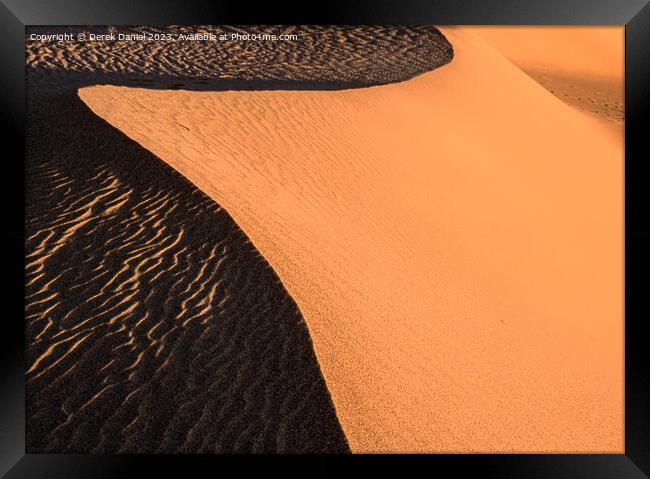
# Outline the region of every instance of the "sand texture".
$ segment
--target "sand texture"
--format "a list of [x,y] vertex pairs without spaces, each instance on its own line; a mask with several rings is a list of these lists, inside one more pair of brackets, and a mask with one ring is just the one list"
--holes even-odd
[[27,451],[32,452],[116,453],[191,452],[344,452],[348,449],[320,372],[306,328],[298,310],[272,270],[225,211],[177,173],[91,113],[71,94],[31,105],[28,140],[26,235],[27,403]]
[[516,26],[467,27],[467,30],[477,34],[541,85],[569,105],[601,121],[607,132],[619,145],[623,145],[624,135],[624,28],[620,26],[602,27],[596,28],[585,26],[520,27]]
[[32,451],[140,451],[311,450],[367,452],[623,452],[623,291],[622,286],[623,148],[604,133],[601,124],[557,98],[472,32],[462,28],[404,27],[343,28],[307,27],[303,45],[232,45],[230,52],[154,44],[134,50],[112,43],[27,45],[29,106],[27,254],[28,438]]
[[[59,44],[27,43],[28,106],[26,222],[27,451],[38,452],[112,453],[121,452],[343,452],[349,450],[324,383],[305,324],[295,304],[265,260],[220,206],[164,163],[89,111],[75,93],[80,86],[107,83],[177,88],[188,78],[194,88],[279,87],[278,80],[304,87],[310,81],[324,82],[328,88],[401,80],[451,60],[451,47],[437,30],[430,27],[407,29],[301,28],[302,45],[284,49],[257,42],[246,49],[205,47],[168,49],[163,43],[133,44],[99,42]],[[387,64],[404,61],[404,68],[387,68]],[[346,39],[337,50],[333,40]],[[30,32],[54,30],[33,28]]]
[[[352,27],[303,26],[299,27],[172,27],[168,28],[146,27],[119,28],[125,34],[145,31],[155,33],[173,32],[187,34],[198,31],[215,33],[254,33],[297,34],[299,40],[272,42],[259,41],[193,42],[172,42],[160,41],[126,42],[96,41],[59,43],[25,42],[30,83],[46,82],[43,91],[52,92],[60,88],[106,83],[121,85],[173,89],[212,90],[283,89],[316,89],[325,90],[360,87],[402,81],[450,62],[453,56],[453,48],[439,30],[431,26],[395,27],[376,26]],[[28,33],[79,31],[78,27],[31,27]],[[113,30],[109,27],[84,27],[84,31],[105,34]]]
[[454,48],[454,60],[446,66],[403,83],[346,91],[177,92],[115,87],[80,89],[80,97],[100,116],[163,159],[227,209],[277,273],[303,313],[313,339],[318,360],[352,451],[494,452],[519,451],[587,452],[623,450],[622,204],[622,151],[601,135],[593,123],[546,91],[477,37],[460,29],[443,29]]
[[[26,221],[27,450],[31,452],[126,453],[177,452],[344,452],[350,450],[337,419],[300,312],[271,268],[225,210],[169,166],[92,113],[76,94],[79,87],[104,83],[174,89],[285,88],[305,88],[317,81],[320,88],[339,88],[402,80],[451,60],[451,46],[435,28],[344,28],[310,27],[300,29],[302,45],[271,46],[265,43],[215,48],[210,44],[119,43],[102,42],[45,44],[27,41],[27,76],[28,106]],[[28,32],[70,30],[46,28]],[[110,29],[90,28],[99,34]],[[404,61],[402,68],[388,66]]]

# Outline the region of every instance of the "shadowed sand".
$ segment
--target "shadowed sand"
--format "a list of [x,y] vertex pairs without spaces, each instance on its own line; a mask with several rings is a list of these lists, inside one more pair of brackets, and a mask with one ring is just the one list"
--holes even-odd
[[108,453],[113,452],[345,452],[347,445],[336,418],[299,311],[263,258],[224,210],[155,157],[100,120],[73,96],[47,99],[47,113],[42,105],[30,109],[27,179],[26,249],[27,389],[27,451],[32,452]]
[[308,325],[321,369],[352,451],[489,452],[623,452],[623,346],[622,301],[623,150],[603,135],[597,124],[553,96],[472,33],[450,28],[442,30],[455,48],[453,63],[399,84],[344,91],[177,92],[105,86],[80,89],[80,97],[95,112],[175,168],[227,210],[267,260],[298,305]]
[[[250,45],[251,52],[234,47],[213,51],[211,45],[172,52],[156,43],[120,50],[122,44],[90,43],[53,44],[27,43],[28,115],[26,181],[26,356],[27,451],[91,453],[212,452],[345,452],[349,450],[313,351],[311,339],[300,312],[272,269],[226,211],[164,162],[92,113],[77,97],[76,88],[102,83],[161,88],[225,89],[314,87],[337,88],[403,79],[451,60],[451,47],[435,28],[423,27],[407,29],[310,27],[301,30],[302,45]],[[404,68],[389,68],[391,62],[406,61]],[[207,50],[211,54],[193,59],[193,53]]]

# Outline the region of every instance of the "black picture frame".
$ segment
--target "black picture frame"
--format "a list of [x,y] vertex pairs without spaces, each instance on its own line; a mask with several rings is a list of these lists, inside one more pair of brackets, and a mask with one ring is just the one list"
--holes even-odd
[[20,279],[24,274],[24,211],[18,205],[18,198],[24,199],[24,131],[25,66],[24,33],[28,25],[239,24],[425,24],[448,25],[488,24],[538,24],[625,25],[626,90],[625,95],[625,308],[625,454],[545,455],[517,454],[373,456],[292,456],[290,462],[299,466],[309,461],[323,462],[319,472],[328,472],[331,463],[342,465],[348,470],[378,466],[385,472],[399,472],[404,465],[421,464],[432,474],[478,474],[493,477],[558,478],[640,478],[650,476],[650,408],[648,404],[650,388],[644,319],[650,239],[648,178],[644,164],[649,158],[649,136],[642,120],[649,118],[650,92],[650,6],[647,0],[545,0],[510,0],[400,1],[332,1],[320,7],[291,5],[283,6],[275,2],[252,6],[243,2],[163,1],[3,0],[0,4],[0,67],[1,130],[6,136],[2,157],[9,172],[3,187],[5,212],[9,221],[4,235],[13,249],[6,250],[9,261],[5,261],[7,303],[16,307],[6,309],[2,334],[0,392],[2,403],[0,410],[0,473],[9,478],[56,477],[122,477],[147,473],[187,474],[191,467],[201,467],[218,474],[224,466],[235,462],[255,467],[267,462],[289,465],[286,459],[266,456],[242,459],[235,456],[114,456],[25,454],[24,397],[24,295]]

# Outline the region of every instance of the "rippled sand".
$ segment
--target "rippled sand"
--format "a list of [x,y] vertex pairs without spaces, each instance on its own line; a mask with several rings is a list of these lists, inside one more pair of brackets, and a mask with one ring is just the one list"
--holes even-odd
[[144,45],[134,52],[114,44],[27,46],[31,128],[28,141],[28,341],[28,443],[33,451],[234,451],[472,452],[621,452],[623,448],[623,340],[622,307],[623,153],[620,144],[603,134],[599,125],[538,84],[471,32],[461,28],[443,29],[448,41],[433,27],[344,29],[309,27],[301,44],[244,44],[226,52],[204,47]]
[[134,86],[217,90],[261,88],[342,88],[402,80],[450,61],[451,47],[435,28],[343,28],[311,27],[299,29],[301,44],[200,45],[178,44],[171,48],[160,43],[130,44],[91,43],[27,44],[28,121],[26,179],[26,451],[91,453],[212,452],[345,452],[349,450],[315,356],[308,329],[297,306],[267,262],[225,210],[175,170],[89,110],[76,94],[79,87],[104,83]]
[[621,452],[623,448],[623,291],[622,287],[623,149],[602,133],[597,124],[547,91],[475,35],[461,28],[442,29],[455,49],[452,63],[401,83],[342,91],[177,92],[112,86],[85,88],[79,94],[95,113],[162,158],[223,206],[266,258],[300,308],[313,339],[316,355],[351,449],[356,452]]

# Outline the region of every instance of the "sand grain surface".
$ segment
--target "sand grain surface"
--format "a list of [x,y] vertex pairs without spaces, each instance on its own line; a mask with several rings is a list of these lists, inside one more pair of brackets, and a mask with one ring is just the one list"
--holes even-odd
[[[451,61],[451,46],[435,28],[269,27],[270,33],[299,33],[299,42],[241,44],[138,42],[26,42],[28,119],[26,179],[26,355],[27,451],[31,453],[89,453],[348,452],[349,448],[338,421],[301,314],[272,269],[225,210],[169,166],[91,112],[78,98],[77,89],[88,85],[107,84],[173,89],[217,90],[263,88],[338,88],[399,81]],[[111,27],[32,27],[27,33],[78,31],[108,33]],[[196,28],[135,27],[121,31],[195,32]],[[242,27],[198,27],[206,31],[246,32]]]
[[27,439],[29,452],[224,452],[229,451],[420,452],[619,452],[623,451],[622,146],[602,133],[601,125],[542,87],[469,29],[421,27],[305,27],[298,43],[186,44],[88,42],[61,44],[27,43],[28,134],[26,243],[27,319]]
[[601,135],[595,124],[544,89],[472,33],[450,28],[442,30],[454,47],[453,63],[403,83],[344,91],[177,92],[107,86],[80,89],[79,96],[97,114],[175,168],[227,210],[279,276],[303,314],[342,427],[353,451],[484,452],[619,452],[623,451],[623,347],[622,300],[623,157],[621,148]]
[[609,136],[622,147],[624,140],[624,26],[594,27],[582,26],[475,26],[466,29],[476,34],[561,100],[601,122]]

